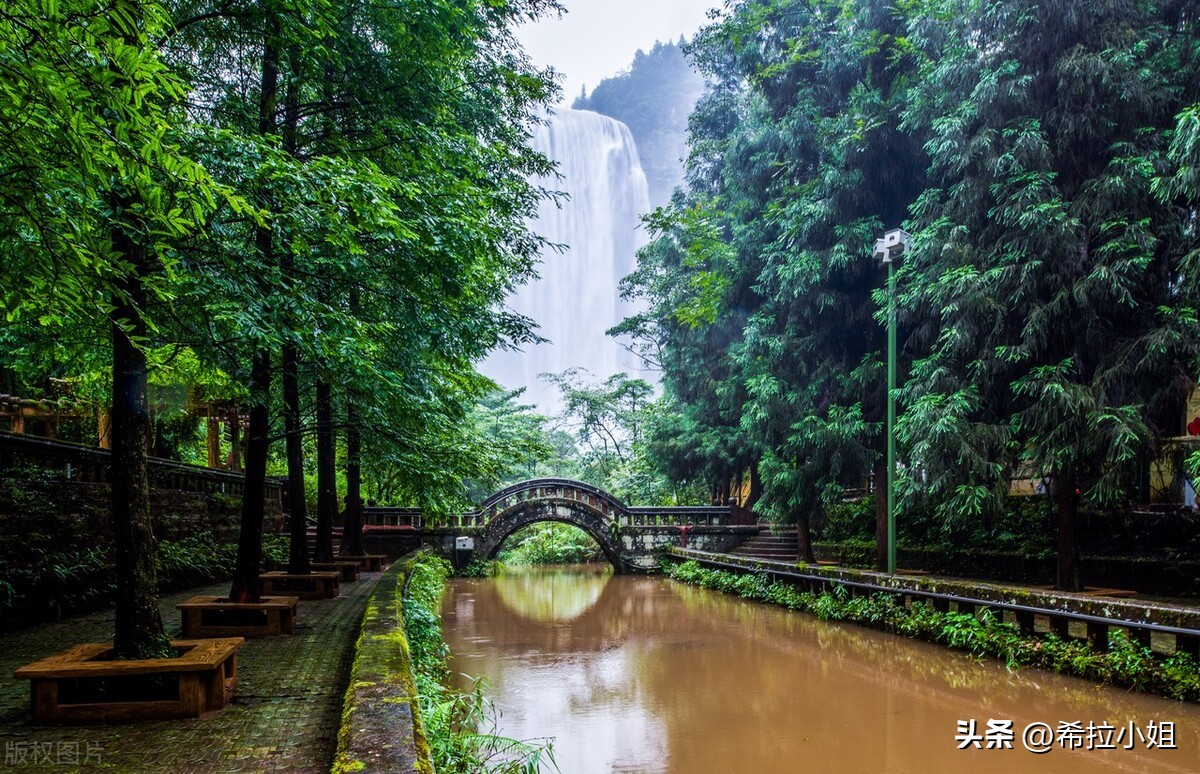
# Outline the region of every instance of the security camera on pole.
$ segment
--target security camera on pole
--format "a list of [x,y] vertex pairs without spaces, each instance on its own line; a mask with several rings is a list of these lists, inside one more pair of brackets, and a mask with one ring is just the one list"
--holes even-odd
[[895,264],[909,248],[910,234],[900,229],[886,231],[883,237],[875,242],[874,257],[887,266],[888,276],[887,307],[888,341],[887,412],[886,425],[886,447],[887,467],[886,490],[887,543],[887,572],[896,573],[896,542],[894,490],[895,472],[895,399],[897,364],[897,356]]

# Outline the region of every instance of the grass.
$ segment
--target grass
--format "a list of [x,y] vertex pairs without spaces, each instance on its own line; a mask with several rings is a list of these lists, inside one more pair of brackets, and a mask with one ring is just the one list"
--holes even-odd
[[485,696],[486,683],[476,678],[470,691],[459,691],[448,686],[448,659],[450,652],[443,636],[439,611],[443,589],[451,570],[449,563],[429,553],[422,553],[410,568],[403,602],[405,627],[419,699],[420,713],[436,770],[440,774],[474,774],[478,772],[495,772],[499,774],[536,774],[546,765],[557,771],[551,747],[506,737],[497,733],[498,712]]

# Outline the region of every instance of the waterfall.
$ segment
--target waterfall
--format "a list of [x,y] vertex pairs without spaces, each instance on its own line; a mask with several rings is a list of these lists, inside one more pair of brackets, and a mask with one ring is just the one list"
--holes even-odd
[[546,413],[560,409],[557,389],[538,378],[539,373],[557,373],[572,367],[586,368],[597,382],[619,371],[642,376],[640,363],[604,332],[633,311],[632,305],[619,299],[619,281],[636,267],[635,251],[647,241],[638,218],[650,209],[647,184],[631,132],[625,124],[594,112],[559,109],[535,133],[532,146],[556,162],[560,177],[535,181],[550,190],[565,190],[571,198],[557,206],[553,201],[543,201],[531,229],[551,242],[565,246],[564,252],[544,250],[538,279],[523,287],[508,300],[511,309],[535,320],[546,343],[525,346],[522,351],[496,351],[480,366],[483,372],[506,388],[527,387],[523,401],[535,403]]

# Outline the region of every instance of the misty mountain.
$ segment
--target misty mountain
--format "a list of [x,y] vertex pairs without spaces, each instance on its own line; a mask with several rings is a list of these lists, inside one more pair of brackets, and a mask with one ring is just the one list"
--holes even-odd
[[630,67],[615,76],[601,81],[589,95],[585,88],[571,106],[576,109],[589,110],[609,116],[626,124],[634,136],[643,169],[647,177],[651,205],[656,207],[666,203],[672,191],[683,179],[683,160],[686,156],[687,121],[693,107],[703,88],[703,79],[690,65],[681,48],[684,43],[682,36],[678,42],[656,42],[649,53],[638,50]]

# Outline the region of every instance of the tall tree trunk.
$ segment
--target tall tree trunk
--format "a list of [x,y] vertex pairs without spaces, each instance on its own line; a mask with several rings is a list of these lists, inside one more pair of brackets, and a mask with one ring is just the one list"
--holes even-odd
[[876,571],[887,571],[887,465],[886,458],[881,455],[875,462],[873,478],[874,478],[876,523]]
[[254,354],[251,373],[249,423],[247,431],[242,511],[236,566],[229,596],[231,602],[256,603],[261,601],[261,582],[260,578],[264,524],[264,504],[266,492],[266,474],[270,428],[269,409],[271,378],[270,352],[264,349]]
[[[305,574],[311,571],[307,542],[307,516],[298,375],[298,351],[294,344],[285,344],[283,348],[282,373],[283,410],[288,484],[288,516],[290,527],[290,544],[288,572],[296,574]],[[285,264],[290,263],[289,259],[284,259]]]
[[750,464],[750,487],[747,499],[744,507],[748,510],[753,510],[761,496],[762,492],[762,487],[759,469],[759,462],[756,460]]
[[796,532],[797,536],[798,552],[798,560],[808,563],[814,563],[815,559],[812,546],[811,529],[811,520],[809,514],[806,510],[802,510],[797,516]]
[[317,518],[316,541],[314,549],[314,560],[320,562],[333,561],[332,529],[337,510],[336,463],[336,452],[333,425],[332,391],[327,381],[320,377],[315,385],[317,433],[316,443],[317,465]]
[[[361,437],[360,418],[354,390],[344,390],[347,428],[346,437],[346,507],[340,551],[343,556],[360,556],[365,555],[362,532],[364,519],[361,486]],[[357,316],[361,311],[359,290],[357,285],[352,285],[349,292],[349,310],[352,316]]]
[[1077,510],[1076,483],[1072,467],[1068,465],[1054,473],[1053,479],[1056,507],[1058,518],[1057,551],[1058,555],[1056,589],[1062,591],[1081,591],[1083,587],[1081,579],[1076,531]]
[[111,513],[114,529],[117,594],[116,598],[114,648],[118,658],[129,659],[159,658],[174,655],[164,630],[158,603],[156,563],[156,542],[153,535],[147,463],[147,447],[150,425],[147,397],[147,360],[142,346],[147,329],[143,316],[146,298],[142,277],[149,269],[147,251],[119,229],[115,229],[112,240],[114,251],[129,261],[132,267],[129,277],[122,282],[125,298],[116,299],[112,325]]
[[[261,582],[260,578],[267,462],[270,440],[270,418],[271,356],[269,350],[261,348],[254,352],[251,371],[249,420],[246,439],[244,485],[237,560],[229,596],[230,601],[258,603],[261,599]],[[258,131],[264,138],[274,134],[277,99],[279,52],[277,42],[280,31],[279,18],[273,14],[268,18],[265,36],[258,113]],[[255,231],[255,245],[263,267],[275,263],[274,237],[270,225],[259,225]],[[270,209],[270,193],[261,193],[266,209]]]
[[[288,485],[288,497],[290,528],[289,573],[306,574],[311,571],[307,542],[307,513],[299,382],[299,354],[297,346],[290,339],[282,348],[282,390]],[[294,156],[297,150],[298,100],[296,72],[296,56],[293,51],[289,58],[291,70],[284,101],[284,120],[282,128],[283,148]],[[294,257],[287,245],[280,251],[281,271],[284,281],[289,288],[296,283]],[[290,317],[285,323],[289,331],[294,332],[298,326],[298,320]]]
[[361,444],[358,412],[352,396],[348,396],[346,408],[347,422],[346,445],[346,508],[340,552],[346,556],[361,556],[365,554],[362,537],[363,517],[363,503],[361,495]]

